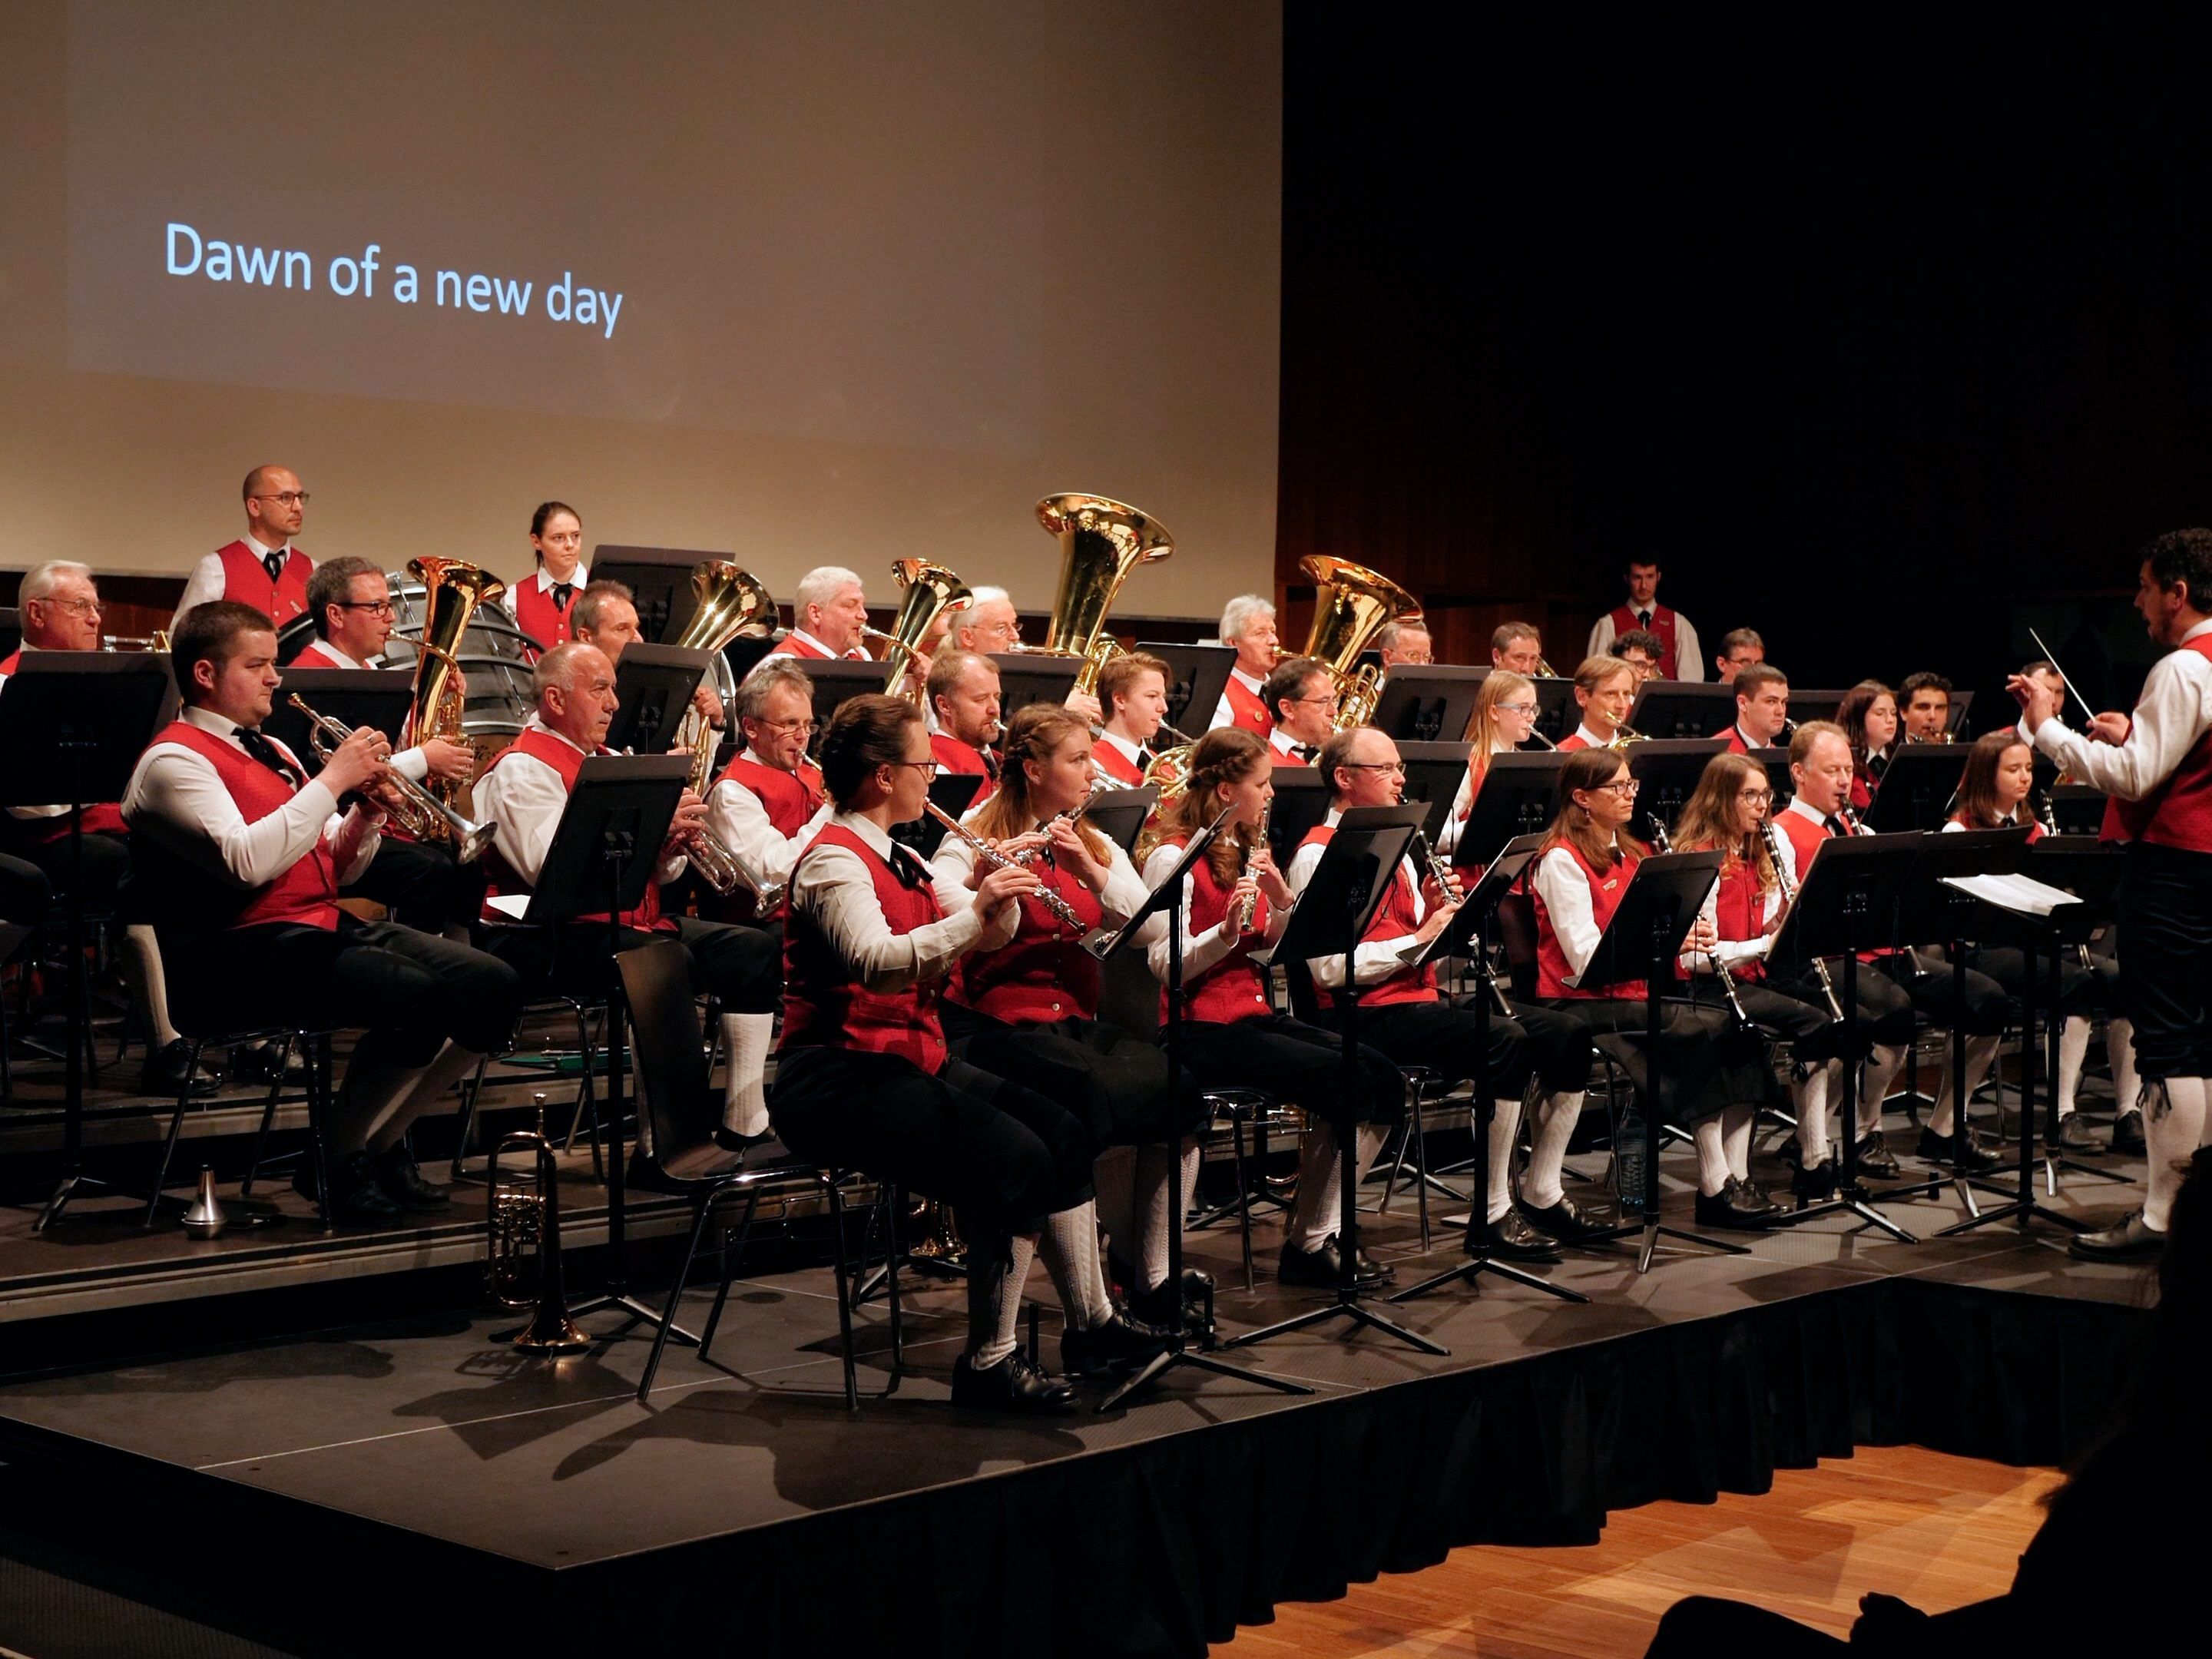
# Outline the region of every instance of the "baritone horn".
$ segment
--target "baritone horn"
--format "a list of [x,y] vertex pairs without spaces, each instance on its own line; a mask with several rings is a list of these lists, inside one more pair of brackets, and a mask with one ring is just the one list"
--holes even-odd
[[[505,584],[475,565],[456,559],[427,556],[409,562],[407,574],[423,585],[424,620],[417,648],[407,738],[413,747],[434,738],[461,744],[468,742],[465,726],[466,678],[457,654],[474,611],[505,593]],[[438,841],[453,833],[462,780],[430,777],[423,788],[444,810],[435,814],[425,811],[403,790],[404,807],[394,817],[403,830],[419,841]]]
[[[512,1347],[527,1354],[559,1355],[583,1352],[592,1342],[573,1322],[566,1305],[561,1250],[557,1169],[550,1139],[544,1132],[544,1095],[537,1094],[538,1128],[507,1133],[493,1148],[487,1170],[487,1279],[489,1292],[503,1308],[532,1310],[531,1320],[510,1340]],[[531,1154],[535,1170],[532,1179],[501,1183],[500,1155],[510,1152]]]
[[1036,505],[1038,523],[1061,544],[1061,567],[1045,645],[1030,653],[1081,659],[1073,690],[1093,695],[1100,669],[1122,648],[1104,629],[1108,616],[1123,583],[1136,568],[1170,557],[1176,543],[1166,528],[1140,509],[1109,498],[1072,493],[1046,496]]
[[[416,821],[439,825],[441,836],[452,839],[456,861],[467,864],[480,859],[494,838],[495,826],[472,822],[432,793],[427,786],[405,777],[394,770],[390,776],[401,798],[404,811],[396,810],[391,815],[418,839],[428,839],[411,828]],[[356,729],[317,711],[295,693],[288,701],[309,720],[308,745],[320,762],[326,764],[337,748],[353,735]]]
[[1370,723],[1379,699],[1382,681],[1371,665],[1354,672],[1354,665],[1374,635],[1387,623],[1422,621],[1423,607],[1410,593],[1377,573],[1346,559],[1316,555],[1302,558],[1299,569],[1314,581],[1317,595],[1314,619],[1303,655],[1322,662],[1338,693],[1333,723],[1339,731]]
[[884,646],[884,659],[892,665],[883,689],[885,696],[904,696],[919,705],[923,695],[918,687],[902,690],[908,678],[908,665],[921,657],[921,646],[944,611],[964,609],[973,602],[968,586],[950,568],[927,560],[910,557],[893,561],[890,574],[904,596],[890,632],[864,627],[864,635]]
[[[691,580],[698,606],[672,645],[718,655],[738,637],[769,633],[775,614],[773,600],[765,585],[730,560],[709,559],[695,565]],[[709,790],[718,743],[714,729],[696,708],[687,710],[676,740],[692,757],[686,786],[703,800]],[[709,832],[703,832],[688,850],[690,864],[716,892],[727,896],[740,884],[751,885],[736,856]]]

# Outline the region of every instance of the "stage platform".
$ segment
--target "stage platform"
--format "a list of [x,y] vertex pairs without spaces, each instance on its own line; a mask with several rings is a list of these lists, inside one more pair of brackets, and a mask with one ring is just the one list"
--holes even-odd
[[[1896,1440],[2015,1462],[2057,1461],[2095,1434],[2146,1324],[2147,1273],[2072,1262],[2056,1229],[1999,1224],[1956,1239],[1901,1244],[1830,1216],[1729,1257],[1668,1247],[1646,1275],[1620,1244],[1543,1270],[1594,1298],[1578,1307],[1494,1280],[1401,1305],[1398,1316],[1451,1351],[1432,1358],[1373,1336],[1308,1332],[1235,1357],[1316,1390],[1301,1399],[1192,1372],[1117,1411],[1036,1421],[955,1411],[947,1388],[963,1327],[960,1287],[909,1280],[908,1372],[891,1385],[883,1304],[861,1312],[863,1407],[844,1411],[829,1271],[813,1265],[748,1278],[735,1292],[710,1364],[672,1346],[649,1406],[633,1398],[647,1344],[633,1335],[564,1362],[520,1359],[495,1340],[514,1321],[464,1305],[95,1364],[41,1369],[34,1323],[11,1326],[0,1422],[15,1514],[175,1585],[207,1620],[287,1652],[346,1654],[552,1641],[564,1650],[945,1654],[1195,1654],[1283,1600],[1322,1598],[1382,1571],[1416,1569],[1462,1542],[1587,1540],[1611,1508],[1763,1488],[1774,1468]],[[1192,1241],[1222,1284],[1221,1322],[1231,1334],[1314,1303],[1316,1292],[1237,1289],[1235,1231],[1219,1227]],[[1424,1258],[1402,1200],[1371,1237],[1406,1283],[1451,1261],[1449,1234]],[[2136,1189],[2069,1176],[2057,1204],[2095,1223],[2115,1217]],[[1962,1212],[1950,1194],[1889,1210],[1923,1238]],[[1670,1220],[1687,1218],[1687,1153],[1665,1159]],[[1278,1233],[1260,1228],[1261,1261],[1271,1262]],[[686,1304],[696,1326],[711,1285]]]

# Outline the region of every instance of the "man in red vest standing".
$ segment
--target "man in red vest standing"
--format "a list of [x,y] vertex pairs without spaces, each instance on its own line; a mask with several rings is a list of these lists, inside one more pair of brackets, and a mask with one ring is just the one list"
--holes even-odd
[[247,473],[243,487],[246,534],[202,558],[191,574],[171,626],[173,634],[187,611],[200,604],[224,599],[249,605],[270,617],[278,628],[306,612],[307,583],[313,565],[307,556],[290,544],[302,526],[308,496],[296,474],[283,466],[264,465]]
[[1705,664],[1696,630],[1686,617],[1656,602],[1656,590],[1662,572],[1656,560],[1637,556],[1627,562],[1625,574],[1630,598],[1600,619],[1589,635],[1589,656],[1616,654],[1613,646],[1617,635],[1639,628],[1657,635],[1662,647],[1658,678],[1699,681],[1705,679]]
[[2126,1260],[2154,1255],[2163,1248],[2183,1166],[2206,1140],[2208,1078],[2212,1076],[2212,530],[2197,528],[2160,535],[2142,551],[2136,605],[2153,641],[2168,653],[2152,666],[2132,714],[2099,714],[2087,735],[2069,730],[2059,718],[2059,692],[2040,676],[2014,675],[2007,686],[2024,709],[2021,731],[2066,775],[2104,790],[2110,797],[2101,837],[2124,843],[2127,861],[2119,903],[2120,992],[2123,1009],[2133,1018],[2136,1059],[2142,1085],[2148,1176],[2144,1206],[2110,1229],[2075,1237],[2072,1253],[2094,1260]]

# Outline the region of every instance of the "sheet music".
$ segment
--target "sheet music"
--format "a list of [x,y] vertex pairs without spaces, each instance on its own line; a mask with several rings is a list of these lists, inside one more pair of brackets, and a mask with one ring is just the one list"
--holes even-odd
[[2047,916],[2061,907],[2081,902],[2075,896],[2021,874],[1983,874],[1942,878],[1945,884],[2007,911],[2027,915]]

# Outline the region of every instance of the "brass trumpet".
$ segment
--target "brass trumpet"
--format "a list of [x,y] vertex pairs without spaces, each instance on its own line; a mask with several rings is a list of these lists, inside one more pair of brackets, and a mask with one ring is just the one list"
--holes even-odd
[[[441,825],[441,838],[450,834],[458,862],[467,863],[479,860],[493,841],[495,826],[471,822],[423,786],[393,771],[391,780],[413,811],[407,815],[393,815],[413,835],[415,817]],[[352,736],[356,730],[318,712],[295,693],[288,702],[310,720],[309,747],[325,765],[337,747]]]
[[[534,1310],[529,1322],[510,1340],[514,1348],[528,1354],[558,1355],[583,1352],[592,1342],[574,1322],[566,1306],[562,1261],[556,1165],[550,1140],[544,1132],[544,1094],[538,1094],[538,1128],[507,1133],[492,1149],[487,1171],[487,1284],[490,1296],[504,1308]],[[502,1152],[533,1152],[536,1177],[528,1184],[500,1182],[499,1162]]]

